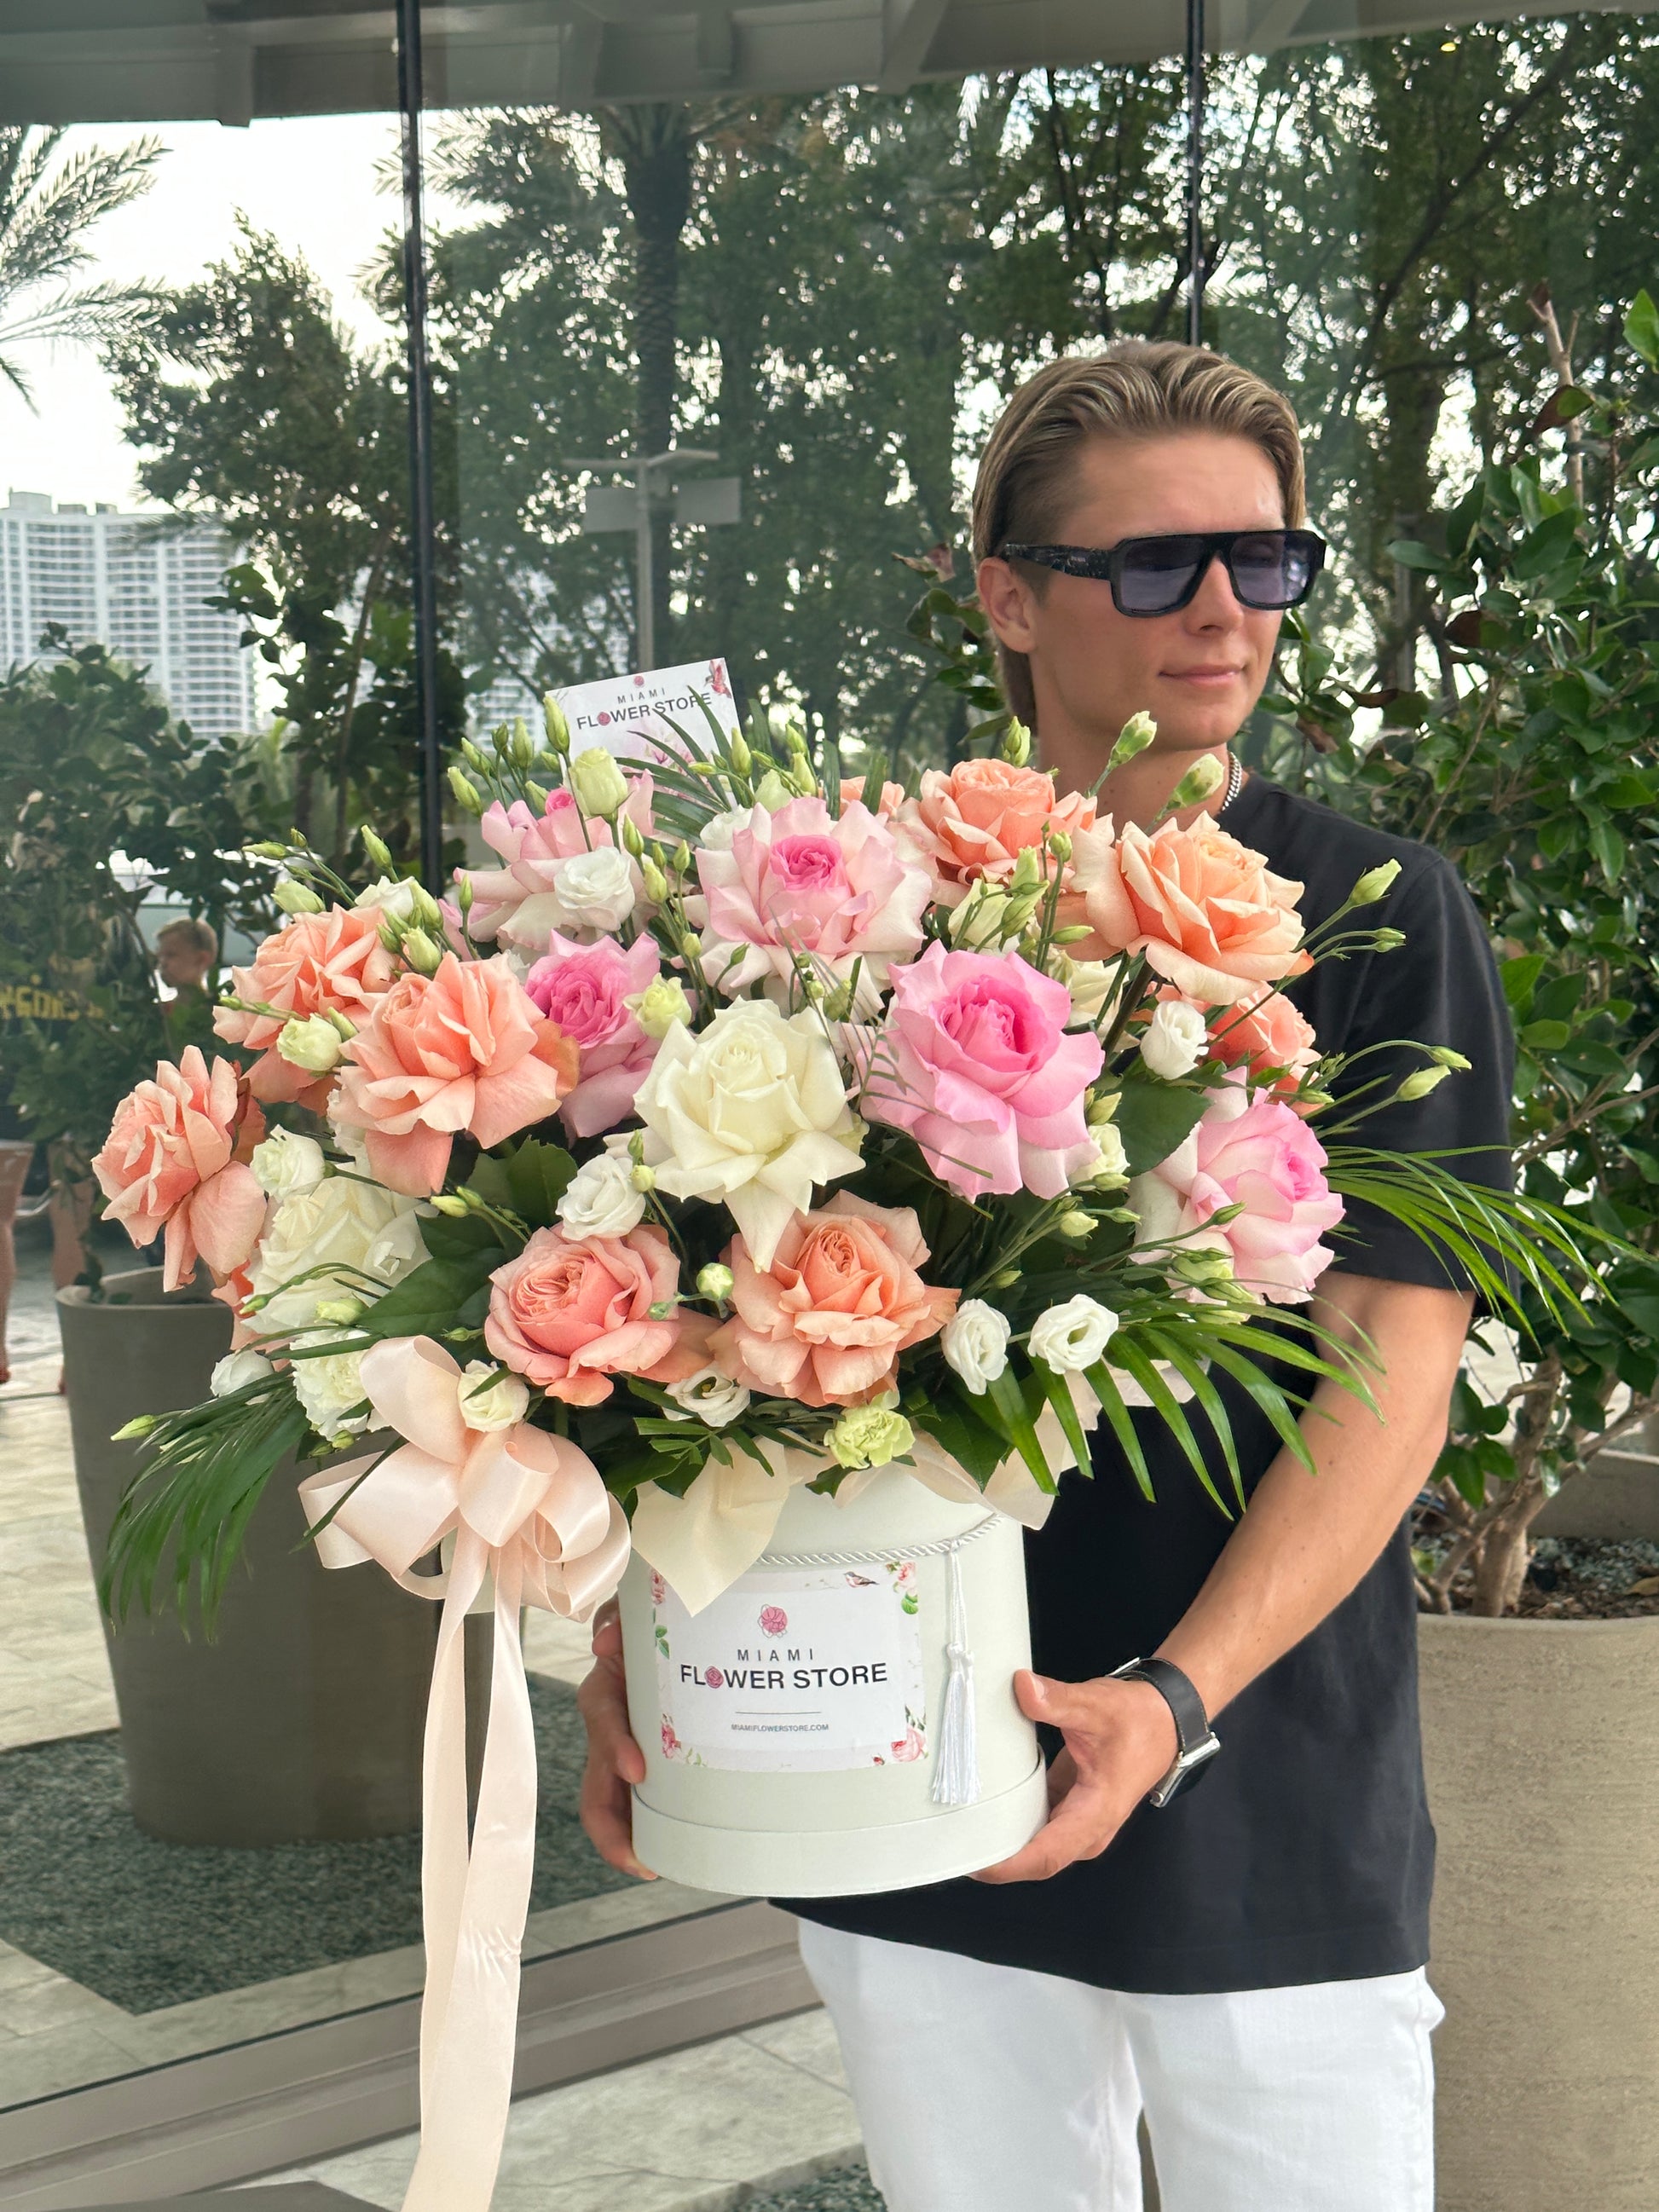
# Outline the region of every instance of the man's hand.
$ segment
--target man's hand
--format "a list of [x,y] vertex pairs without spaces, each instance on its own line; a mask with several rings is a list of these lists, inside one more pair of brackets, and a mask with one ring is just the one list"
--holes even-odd
[[1164,1698],[1147,1683],[1105,1678],[1079,1684],[1062,1683],[1023,1670],[1014,1675],[1015,1695],[1026,1717],[1060,1729],[1066,1747],[1048,1771],[1050,1820],[1019,1852],[975,1876],[981,1881],[999,1883],[1047,1879],[1079,1860],[1095,1858],[1106,1849],[1131,1813],[1174,1764],[1178,1747],[1174,1721]]
[[645,1756],[629,1732],[618,1607],[613,1600],[602,1607],[594,1619],[592,1644],[595,1664],[578,1690],[577,1703],[587,1731],[588,1753],[580,1796],[580,1825],[602,1858],[611,1866],[646,1881],[658,1878],[635,1857],[632,1844],[630,1786],[643,1782],[646,1771]]

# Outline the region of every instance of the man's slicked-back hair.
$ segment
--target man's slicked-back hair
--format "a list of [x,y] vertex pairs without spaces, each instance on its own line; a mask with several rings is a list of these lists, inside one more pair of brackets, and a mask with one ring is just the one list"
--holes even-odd
[[[972,506],[975,561],[992,556],[1001,543],[1053,543],[1076,496],[1078,449],[1096,438],[1143,439],[1204,431],[1248,440],[1267,453],[1280,483],[1286,526],[1300,526],[1306,514],[1304,465],[1297,423],[1289,400],[1263,380],[1215,352],[1179,343],[1128,340],[1093,356],[1062,357],[1040,369],[1017,391],[1000,417],[980,461]],[[998,645],[1002,687],[1012,711],[1029,724],[1036,718],[1028,658]],[[1038,588],[1046,586],[1047,572],[1037,571]]]

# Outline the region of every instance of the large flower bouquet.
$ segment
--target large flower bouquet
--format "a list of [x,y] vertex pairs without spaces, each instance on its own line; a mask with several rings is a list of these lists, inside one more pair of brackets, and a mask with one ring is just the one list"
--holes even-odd
[[[1102,1418],[1151,1492],[1133,1409],[1152,1409],[1219,1504],[1215,1453],[1243,1496],[1218,1377],[1233,1376],[1304,1457],[1288,1372],[1365,1392],[1366,1354],[1322,1333],[1306,1304],[1340,1236],[1344,1189],[1410,1219],[1502,1307],[1516,1271],[1553,1294],[1573,1250],[1565,1225],[1427,1161],[1339,1143],[1371,1106],[1455,1076],[1455,1053],[1412,1046],[1417,1066],[1366,1084],[1321,1049],[1284,987],[1317,960],[1401,940],[1360,914],[1385,897],[1398,864],[1375,870],[1310,933],[1289,884],[1208,816],[1175,820],[1215,787],[1206,760],[1152,832],[1100,817],[1092,794],[1057,794],[1016,723],[1001,754],[876,791],[817,770],[798,725],[683,732],[684,752],[635,770],[596,750],[574,756],[552,701],[541,749],[520,723],[452,777],[501,866],[462,872],[440,904],[362,834],[378,880],[354,893],[301,842],[268,848],[287,921],[236,975],[216,1026],[252,1064],[188,1052],[124,1101],[95,1167],[111,1212],[140,1243],[163,1232],[169,1288],[206,1260],[237,1322],[210,1403],[145,1424],[151,1458],[123,1505],[105,1575],[107,1602],[147,1601],[167,1553],[181,1601],[196,1570],[212,1607],[265,1479],[287,1452],[323,1456],[371,1429],[392,1441],[347,1482],[307,1483],[331,1522],[438,1418],[454,1479],[404,1571],[488,1500],[494,1549],[510,1514],[537,1601],[583,1616],[617,1585],[636,1517],[734,1464],[805,1454],[821,1490],[852,1493],[886,1463],[975,1486],[1033,1522]],[[1111,759],[1130,758],[1153,734],[1137,716]]]

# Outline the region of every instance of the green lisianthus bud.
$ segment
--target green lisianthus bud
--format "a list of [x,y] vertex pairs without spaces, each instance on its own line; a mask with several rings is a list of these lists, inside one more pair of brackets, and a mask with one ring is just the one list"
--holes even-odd
[[1044,879],[1042,861],[1035,847],[1024,847],[1018,852],[1007,886],[1011,894],[1017,895],[1040,888]]
[[356,1026],[340,1009],[331,1007],[326,1010],[325,1017],[335,1029],[343,1042],[348,1042],[357,1034]]
[[746,777],[750,775],[753,763],[753,757],[750,748],[739,730],[732,732],[727,742],[727,755],[732,770],[739,776]]
[[643,886],[646,896],[654,904],[661,905],[667,898],[669,888],[666,878],[659,866],[649,856],[646,856],[640,862]]
[[1404,1079],[1395,1095],[1399,1103],[1412,1103],[1426,1097],[1443,1081],[1450,1071],[1445,1065],[1437,1065],[1419,1069]]
[[135,1417],[112,1433],[111,1441],[137,1441],[147,1437],[159,1424],[160,1416],[146,1414]]
[[440,1193],[433,1195],[428,1202],[437,1212],[448,1218],[465,1218],[469,1211],[459,1196]]
[[1068,862],[1073,855],[1073,841],[1069,836],[1061,831],[1050,831],[1048,840],[1048,850],[1057,860],[1062,863]]
[[1143,710],[1134,714],[1123,725],[1109,759],[1107,774],[1115,772],[1146,749],[1156,738],[1158,724],[1152,716]]
[[528,769],[534,761],[537,749],[531,737],[526,723],[522,717],[515,717],[513,724],[510,750],[514,764],[521,770]]
[[1093,1234],[1097,1224],[1094,1218],[1081,1208],[1069,1210],[1059,1217],[1054,1224],[1056,1233],[1073,1241],[1084,1241]]
[[609,818],[617,812],[628,798],[628,785],[613,756],[602,747],[594,746],[575,755],[569,763],[568,779],[582,811],[586,816]]
[[361,826],[359,834],[365,854],[371,865],[383,873],[390,871],[393,864],[392,856],[389,848],[372,828],[366,824]]
[[273,892],[274,902],[281,911],[292,916],[314,914],[323,911],[325,902],[313,890],[294,878],[285,876],[278,880]]
[[884,1466],[911,1449],[915,1436],[910,1423],[902,1414],[874,1405],[848,1407],[835,1423],[825,1440],[830,1452],[841,1466],[848,1469]]
[[1473,1064],[1468,1057],[1449,1046],[1438,1046],[1429,1048],[1431,1059],[1448,1070],[1464,1072],[1470,1070]]
[[463,738],[459,744],[463,759],[476,773],[489,777],[494,775],[494,766],[486,755],[470,739]]
[[400,950],[407,963],[418,972],[428,976],[435,973],[443,958],[443,948],[425,930],[416,928],[405,932]]
[[696,1286],[701,1296],[718,1303],[723,1303],[730,1298],[734,1286],[734,1276],[732,1270],[722,1263],[712,1262],[702,1267],[696,1278]]
[[330,1324],[348,1327],[356,1322],[367,1309],[364,1302],[353,1297],[319,1300],[314,1310],[318,1320]]
[[653,1169],[641,1163],[631,1170],[629,1179],[632,1188],[640,1194],[648,1194],[654,1189],[657,1179]]
[[620,817],[617,825],[621,842],[624,850],[633,858],[639,859],[643,855],[645,849],[644,839],[637,825],[629,816],[623,814]]
[[527,800],[533,811],[544,814],[550,793],[548,787],[532,780],[526,779],[525,787]]
[[1007,1289],[1021,1279],[1022,1270],[1017,1267],[1010,1266],[999,1270],[991,1279],[992,1287],[998,1289]]
[[511,731],[508,724],[503,723],[495,727],[491,733],[491,743],[497,757],[504,761],[509,759],[511,755]]
[[1093,934],[1091,926],[1085,924],[1079,924],[1059,928],[1054,932],[1051,942],[1058,947],[1078,943]]
[[1384,927],[1376,930],[1372,934],[1371,941],[1374,949],[1382,951],[1389,951],[1398,949],[1407,942],[1405,933],[1395,928]]
[[769,813],[775,813],[790,802],[793,797],[799,795],[776,769],[769,769],[755,790],[755,802],[763,807]]
[[475,892],[471,872],[459,869],[456,873],[455,888],[456,902],[464,919],[469,914],[474,902]]
[[1020,767],[1027,765],[1031,757],[1031,734],[1028,726],[1018,717],[1011,717],[1000,749],[1001,757],[1011,765]]
[[463,811],[475,817],[481,817],[484,810],[483,798],[460,768],[452,765],[448,771],[448,781],[453,798]]
[[672,860],[672,867],[677,875],[684,877],[692,870],[693,856],[689,844],[683,840],[677,848]]
[[250,855],[275,860],[283,859],[289,848],[283,844],[275,841],[267,840],[249,844],[246,848]]
[[550,691],[544,696],[543,707],[544,730],[548,745],[556,755],[562,757],[568,753],[570,739],[567,718],[555,695]]
[[1355,908],[1375,902],[1385,896],[1401,873],[1401,863],[1394,859],[1367,872],[1355,883],[1347,904]]

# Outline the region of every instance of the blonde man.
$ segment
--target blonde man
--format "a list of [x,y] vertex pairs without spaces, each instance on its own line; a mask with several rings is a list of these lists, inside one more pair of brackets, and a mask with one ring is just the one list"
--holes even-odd
[[[800,1902],[802,1955],[836,2024],[876,2179],[892,2212],[1135,2212],[1142,2202],[1135,2122],[1145,2112],[1165,2212],[1432,2212],[1431,2031],[1441,2014],[1425,1975],[1432,1850],[1416,1726],[1413,1587],[1404,1516],[1437,1457],[1473,1297],[1425,1248],[1362,1206],[1349,1207],[1349,1237],[1319,1288],[1325,1325],[1372,1340],[1385,1363],[1376,1414],[1322,1385],[1304,1424],[1320,1474],[1311,1479],[1242,1393],[1224,1383],[1250,1503],[1236,1523],[1218,1514],[1155,1419],[1142,1425],[1158,1503],[1146,1504],[1110,1437],[1097,1437],[1092,1480],[1066,1477],[1048,1526],[1027,1547],[1036,1671],[1015,1685],[1051,1751],[1049,1822],[1025,1850],[976,1878],[888,1896]],[[1511,1045],[1489,945],[1454,872],[1425,848],[1369,830],[1243,771],[1231,749],[1266,685],[1284,610],[1308,596],[1324,546],[1304,525],[1304,468],[1294,414],[1283,396],[1220,356],[1179,345],[1133,343],[1049,365],[1012,398],[982,458],[974,507],[979,589],[1001,653],[1005,687],[1061,792],[1092,786],[1130,714],[1151,711],[1158,741],[1102,787],[1101,812],[1151,826],[1183,774],[1208,754],[1227,770],[1206,811],[1298,884],[1310,927],[1333,913],[1367,868],[1401,860],[1385,918],[1407,938],[1401,951],[1318,966],[1294,991],[1327,1050],[1408,1036],[1466,1053],[1475,1071],[1368,1122],[1370,1141],[1421,1152],[1480,1148],[1460,1164],[1474,1180],[1504,1181]],[[644,1771],[619,1702],[616,1630],[603,1625],[584,1700],[593,1743],[585,1800],[588,1831],[614,1864],[630,1864],[624,1784]],[[1148,1802],[1189,1733],[1218,1718],[1224,1747],[1159,1809]]]

